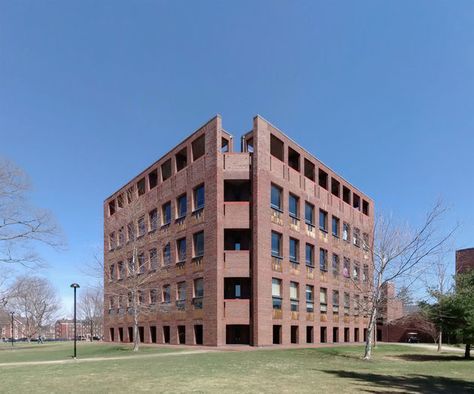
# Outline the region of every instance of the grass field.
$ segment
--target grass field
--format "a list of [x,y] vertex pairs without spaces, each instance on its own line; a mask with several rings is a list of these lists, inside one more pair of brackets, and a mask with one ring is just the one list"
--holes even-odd
[[[442,393],[474,393],[474,361],[464,361],[461,353],[444,353],[439,355],[431,350],[395,345],[380,345],[375,353],[373,362],[365,362],[360,359],[362,348],[358,346],[311,349],[267,349],[248,351],[214,351],[192,354],[193,349],[167,348],[143,346],[138,354],[131,352],[129,347],[105,344],[90,344],[80,343],[78,349],[80,360],[56,364],[41,364],[42,360],[49,362],[53,360],[70,360],[71,343],[19,345],[13,351],[5,345],[0,345],[0,393],[22,393],[26,392],[45,393],[70,391],[75,392],[136,392],[141,391],[164,392],[182,392],[186,391],[203,392],[320,392],[327,391],[331,393],[369,392]],[[27,361],[36,361],[31,364],[14,364]],[[79,361],[85,358],[96,360]]]

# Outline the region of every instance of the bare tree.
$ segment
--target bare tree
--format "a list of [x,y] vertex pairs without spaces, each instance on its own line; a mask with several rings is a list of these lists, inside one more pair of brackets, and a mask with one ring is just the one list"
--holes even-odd
[[18,315],[24,319],[24,332],[28,340],[31,340],[34,336],[41,335],[43,327],[54,320],[60,308],[60,303],[53,285],[46,279],[41,277],[28,275],[24,275],[17,278],[10,288],[8,303],[10,308]]
[[128,223],[127,228],[118,228],[114,234],[119,238],[108,242],[118,242],[111,256],[102,266],[104,278],[104,284],[105,310],[113,315],[117,309],[119,314],[125,314],[125,310],[133,318],[133,350],[138,351],[140,342],[139,321],[145,315],[160,308],[166,312],[168,304],[158,305],[157,299],[156,286],[160,269],[167,269],[158,267],[157,260],[158,258],[156,248],[153,256],[148,249],[147,251],[144,236],[145,232],[156,229],[158,218],[157,214],[148,220],[149,224],[148,230],[146,216],[150,214],[145,211],[142,202],[134,200],[115,215],[122,215],[118,223]]
[[20,265],[29,267],[36,266],[42,261],[34,250],[35,243],[43,243],[58,248],[62,243],[57,226],[49,212],[32,207],[28,204],[26,196],[31,187],[24,172],[9,161],[0,158],[0,263],[11,265]]
[[414,230],[405,225],[401,225],[395,222],[392,217],[379,215],[375,222],[373,237],[373,243],[364,246],[370,250],[373,273],[373,282],[368,295],[368,313],[369,317],[364,357],[367,360],[371,358],[373,345],[373,335],[376,325],[379,312],[382,306],[388,301],[383,290],[387,283],[402,280],[408,288],[419,279],[427,264],[432,258],[440,253],[443,246],[452,235],[455,229],[444,232],[440,230],[445,228],[440,223],[446,212],[446,209],[439,201],[427,214],[421,226]]
[[89,287],[83,292],[81,294],[78,305],[79,307],[79,317],[83,320],[86,327],[89,327],[90,331],[90,340],[92,341],[94,336],[102,337],[103,327],[103,292],[102,288],[96,287]]

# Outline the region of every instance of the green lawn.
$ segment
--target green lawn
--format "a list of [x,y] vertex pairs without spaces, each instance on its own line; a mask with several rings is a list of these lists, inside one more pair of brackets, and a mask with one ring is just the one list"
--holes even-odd
[[[44,393],[69,391],[78,392],[134,392],[141,391],[164,392],[269,392],[312,392],[347,393],[352,392],[465,393],[474,393],[474,361],[464,361],[461,353],[444,353],[440,355],[430,350],[393,345],[381,345],[376,351],[372,362],[363,362],[360,357],[363,348],[359,346],[313,349],[235,351],[222,351],[198,354],[180,354],[168,348],[143,347],[138,356],[127,351],[128,347],[103,344],[80,344],[79,350],[82,357],[103,357],[123,356],[124,359],[47,365],[9,366],[0,366],[0,392],[27,392]],[[3,345],[0,349],[0,362],[63,358],[70,356],[70,344],[25,346],[15,351],[8,351]]]

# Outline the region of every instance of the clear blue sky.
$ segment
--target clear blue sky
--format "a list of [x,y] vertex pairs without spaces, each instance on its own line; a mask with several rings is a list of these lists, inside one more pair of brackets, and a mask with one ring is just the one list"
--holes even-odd
[[416,225],[422,215],[440,195],[452,207],[448,223],[460,221],[464,224],[455,241],[456,248],[474,246],[474,2],[470,1],[240,1],[27,1],[0,0],[0,154],[13,160],[30,174],[34,185],[33,203],[53,210],[70,243],[67,252],[42,251],[50,266],[49,272],[66,303],[65,311],[70,311],[70,282],[86,283],[79,268],[102,243],[102,203],[105,198],[215,114],[221,113],[225,128],[237,137],[251,128],[253,115],[259,113],[375,199],[377,207],[390,211]]

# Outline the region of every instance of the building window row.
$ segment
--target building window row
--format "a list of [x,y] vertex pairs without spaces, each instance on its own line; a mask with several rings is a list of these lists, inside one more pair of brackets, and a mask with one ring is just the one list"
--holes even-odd
[[[316,165],[309,159],[301,157],[297,150],[287,146],[287,165],[299,173],[303,173],[305,177],[316,183],[321,187],[351,206],[355,209],[361,211],[368,216],[370,211],[369,202],[361,197],[356,193],[352,191],[346,186],[341,184],[339,180],[329,175],[326,171],[320,168],[316,172]],[[285,146],[284,142],[271,133],[270,144],[270,155],[285,163]],[[316,174],[318,179],[316,181]]]

